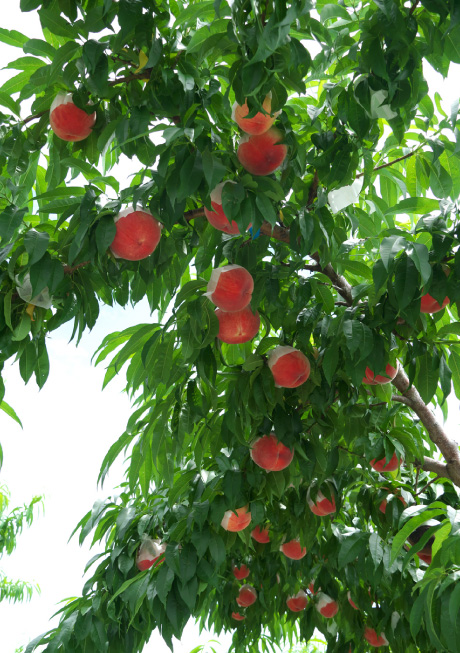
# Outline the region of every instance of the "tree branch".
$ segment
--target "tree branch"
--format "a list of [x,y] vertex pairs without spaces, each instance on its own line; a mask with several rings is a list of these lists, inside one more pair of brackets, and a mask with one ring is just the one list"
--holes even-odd
[[432,471],[441,476],[448,478],[456,485],[460,488],[460,455],[459,448],[456,442],[449,438],[447,434],[438,422],[430,409],[423,401],[420,395],[415,387],[410,385],[408,377],[400,365],[397,375],[392,382],[399,391],[406,401],[401,398],[397,400],[405,403],[416,413],[425,427],[429,437],[434,444],[439,448],[446,462],[447,463],[439,463],[429,458],[424,458],[423,467],[426,471]]
[[[396,159],[392,161],[373,168],[372,172],[374,172],[391,166],[399,162],[411,157],[416,154],[421,147],[422,146],[419,146],[411,152]],[[355,178],[359,178],[365,175],[364,174],[364,173],[358,173]]]

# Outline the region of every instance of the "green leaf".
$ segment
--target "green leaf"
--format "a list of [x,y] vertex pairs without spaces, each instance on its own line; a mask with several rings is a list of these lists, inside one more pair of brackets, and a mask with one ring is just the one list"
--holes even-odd
[[8,403],[3,400],[0,404],[0,409],[2,410],[10,417],[19,424],[22,429],[23,427],[22,423],[21,421],[14,410]]
[[408,214],[424,214],[439,210],[439,202],[433,199],[420,197],[411,197],[400,201],[397,205],[385,211],[385,215],[395,215],[407,213]]
[[49,234],[45,232],[38,232],[34,230],[29,230],[24,237],[24,245],[29,257],[29,265],[34,264],[42,258],[48,247],[49,241]]
[[98,251],[101,255],[106,254],[108,248],[114,240],[116,233],[116,226],[112,216],[104,216],[98,220],[95,232],[96,243]]
[[211,539],[209,544],[209,548],[211,555],[215,562],[218,567],[223,564],[226,558],[226,552],[225,545],[221,537],[217,535]]
[[21,33],[15,30],[8,30],[0,27],[0,41],[8,45],[21,48],[27,43],[29,39]]
[[[445,508],[434,508],[431,506],[416,506],[414,510],[421,511],[421,514],[417,514],[406,522],[401,530],[396,535],[393,540],[391,552],[391,564],[393,563],[398,555],[409,536],[419,526],[427,521],[428,519],[445,514]],[[405,513],[403,513],[403,518],[409,512],[410,515],[410,509],[406,509]]]

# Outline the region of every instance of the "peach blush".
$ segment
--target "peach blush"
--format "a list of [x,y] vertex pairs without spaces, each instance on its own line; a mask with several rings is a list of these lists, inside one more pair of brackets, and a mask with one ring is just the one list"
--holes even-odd
[[388,364],[385,369],[386,376],[380,375],[375,375],[373,371],[367,366],[365,370],[365,375],[362,382],[370,385],[383,384],[390,383],[395,377],[398,371],[398,367],[395,368]]
[[307,502],[311,511],[318,516],[326,516],[336,512],[336,506],[334,496],[331,491],[331,494],[332,501],[328,499],[323,495],[321,491],[318,492],[316,498],[316,504],[310,497],[310,487],[307,493]]
[[156,539],[156,540],[149,538],[144,540],[139,548],[136,559],[136,565],[140,571],[143,571],[159,564],[164,560],[164,554],[167,545]]
[[423,295],[421,299],[421,312],[427,314],[433,314],[440,311],[444,308],[450,303],[450,299],[446,296],[441,306],[431,295],[427,293],[427,294]]
[[347,594],[347,596],[349,603],[354,610],[359,610],[359,609],[352,599],[350,591],[348,591]]
[[298,350],[289,346],[278,346],[271,351],[268,357],[268,366],[272,373],[276,387],[293,388],[298,387],[308,379],[310,374],[310,363],[306,356]]
[[[387,499],[385,499],[380,503],[379,510],[384,514],[385,514],[387,505]],[[401,501],[404,506],[406,506],[406,502],[403,497],[399,496],[397,498]],[[384,489],[388,490],[388,488],[381,488]],[[393,494],[399,493],[399,491],[398,491]]]
[[160,240],[162,227],[161,223],[156,220],[150,212],[129,209],[125,209],[118,214],[114,219],[116,227],[116,235],[110,246],[110,250],[114,256],[125,260],[136,261],[141,260],[149,256],[156,248]]
[[373,459],[370,462],[371,467],[376,471],[381,472],[389,472],[397,470],[399,467],[399,462],[395,452],[391,458],[387,463],[387,459],[385,458],[379,460]]
[[266,114],[259,112],[251,118],[246,118],[249,112],[247,101],[242,106],[235,102],[232,108],[232,118],[245,133],[252,135],[259,135],[265,133],[273,124],[276,118],[282,111],[277,112],[271,117],[271,92],[265,98],[262,107]]
[[215,312],[219,322],[219,330],[217,336],[218,339],[228,344],[241,344],[252,340],[258,333],[260,326],[260,317],[258,312],[253,313],[251,306],[247,306],[239,311],[224,311],[218,308]]
[[431,550],[427,551],[423,549],[415,554],[424,562],[428,565],[430,565],[432,561],[432,555]]
[[284,135],[277,129],[272,127],[266,132],[260,135],[256,135],[252,136],[246,135],[241,138],[237,152],[237,156],[242,166],[250,173],[257,176],[265,176],[275,171],[283,162],[287,154],[287,146],[281,143]]
[[244,268],[238,265],[226,265],[212,271],[205,295],[219,308],[228,312],[240,311],[250,303],[254,286],[254,282],[250,273]]
[[298,539],[294,539],[280,546],[280,551],[287,557],[294,560],[300,560],[305,556],[307,552],[306,547],[301,547],[300,543]]
[[248,505],[245,506],[234,511],[230,510],[226,511],[222,520],[221,525],[225,530],[232,532],[237,532],[243,530],[250,524],[251,518],[251,514],[248,510]]
[[270,542],[269,532],[269,528],[268,527],[260,529],[262,528],[260,526],[256,526],[251,533],[252,538],[256,540],[257,542],[265,544]]
[[250,572],[249,568],[244,564],[243,564],[239,567],[238,568],[235,564],[232,569],[233,573],[233,574],[237,580],[241,580],[246,578],[249,576]]
[[274,433],[262,437],[257,439],[251,446],[250,455],[253,461],[260,467],[268,471],[280,471],[288,467],[292,461],[294,456],[294,451],[290,449],[278,441]]
[[237,597],[236,601],[240,607],[247,607],[253,604],[257,599],[257,591],[250,585],[246,584],[240,588],[238,597]]
[[297,594],[293,596],[289,596],[286,602],[289,609],[294,612],[299,612],[305,609],[307,604],[308,600],[306,593],[301,589]]
[[238,621],[242,621],[245,620],[246,617],[245,616],[240,614],[236,612],[232,612],[231,617],[232,615],[232,618]]
[[364,633],[364,637],[371,647],[377,647],[390,645],[384,633],[382,631],[379,637],[375,630],[366,626]]
[[231,180],[227,180],[217,185],[211,192],[210,197],[211,201],[212,211],[204,207],[204,211],[207,219],[213,227],[229,235],[235,235],[240,233],[237,223],[233,220],[230,222],[227,218],[223,210],[222,201],[222,190],[226,183],[235,184],[237,183]]
[[327,618],[333,618],[337,613],[339,608],[338,603],[331,598],[327,595],[321,592],[318,592],[318,601],[316,605],[317,611],[323,616]]
[[83,140],[89,136],[96,121],[96,113],[88,114],[73,103],[71,93],[59,93],[52,102],[50,109],[50,124],[53,131],[57,136],[63,140],[70,142],[77,142]]

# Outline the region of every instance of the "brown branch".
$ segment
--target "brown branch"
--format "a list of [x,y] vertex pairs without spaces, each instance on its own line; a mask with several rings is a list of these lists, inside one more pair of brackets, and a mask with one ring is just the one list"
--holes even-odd
[[404,401],[417,415],[425,427],[429,437],[433,443],[437,446],[445,459],[446,463],[440,463],[429,458],[425,458],[422,466],[425,471],[430,471],[434,472],[439,476],[448,478],[456,485],[460,488],[460,455],[459,448],[456,442],[451,439],[437,421],[433,413],[423,401],[420,395],[414,386],[410,386],[409,379],[400,365],[397,375],[392,382],[394,385],[409,403]]
[[[373,168],[372,172],[374,172],[391,166],[401,161],[411,157],[415,154],[417,153],[421,146],[420,146],[413,150],[413,151],[394,160]],[[359,178],[365,175],[364,174],[364,173],[358,173],[355,178]]]
[[24,125],[34,120],[38,119],[42,116],[48,112],[48,110],[44,110],[36,114],[31,115],[26,118],[22,121]]
[[129,75],[122,77],[116,79],[109,82],[109,86],[114,86],[120,83],[128,83],[134,80],[139,79],[145,79],[151,75],[152,69],[148,68],[138,73],[133,73]]
[[414,0],[414,1],[411,7],[409,12],[409,16],[412,15],[419,4],[419,1],[421,0]]
[[72,274],[77,270],[91,263],[92,262],[88,260],[80,263],[74,266],[72,266],[64,265],[64,274]]
[[190,210],[184,213],[184,217],[187,222],[188,222],[196,217],[200,217],[205,216],[205,212],[203,207],[198,209]]
[[398,395],[392,395],[391,400],[394,401],[402,403],[412,408],[412,401],[408,398],[404,396]]

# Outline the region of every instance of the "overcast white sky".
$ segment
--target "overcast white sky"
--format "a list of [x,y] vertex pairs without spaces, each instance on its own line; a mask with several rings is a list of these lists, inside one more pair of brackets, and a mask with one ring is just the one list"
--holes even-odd
[[[47,342],[51,366],[50,376],[43,390],[39,392],[33,380],[25,387],[20,377],[17,365],[8,369],[5,376],[7,390],[5,399],[16,409],[24,425],[24,430],[0,412],[0,435],[4,453],[4,466],[0,473],[0,481],[10,488],[12,506],[26,503],[36,494],[44,495],[45,513],[38,516],[33,526],[20,536],[17,549],[11,557],[3,557],[0,562],[2,571],[14,578],[22,578],[39,584],[42,591],[29,604],[17,605],[0,604],[1,653],[10,653],[50,627],[48,620],[55,611],[60,600],[81,594],[83,568],[93,553],[87,546],[79,547],[76,538],[67,543],[71,531],[97,498],[105,498],[122,479],[122,464],[116,465],[103,490],[97,492],[96,481],[102,459],[110,446],[123,430],[130,413],[129,399],[122,392],[124,378],[116,379],[101,393],[104,367],[94,368],[90,362],[91,357],[106,334],[133,324],[151,321],[147,306],[143,304],[131,309],[102,307],[101,316],[92,332],[85,334],[78,348],[68,341],[72,330],[68,325],[53,333]],[[18,0],[11,0],[2,16],[2,28],[17,29],[30,37],[40,38],[41,32],[36,13],[20,14]],[[197,628],[192,625],[174,649],[175,653],[187,653],[199,643],[207,642],[213,635],[207,634],[199,637]],[[460,77],[457,66],[450,84],[444,83],[439,89],[447,110],[459,86]],[[0,44],[0,66],[20,56],[21,50]],[[154,634],[144,653],[166,651],[166,646],[161,638]],[[448,427],[453,432],[458,422],[458,401],[452,407]],[[7,78],[16,71],[0,71],[0,85]],[[225,638],[218,650],[226,651],[229,638]]]

